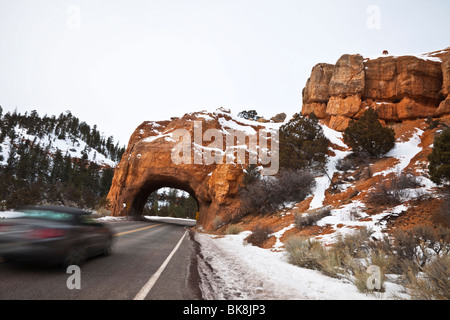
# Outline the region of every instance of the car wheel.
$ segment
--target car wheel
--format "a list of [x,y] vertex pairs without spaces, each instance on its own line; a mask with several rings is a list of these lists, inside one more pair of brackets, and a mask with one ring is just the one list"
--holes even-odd
[[74,247],[70,248],[65,256],[63,263],[63,267],[66,268],[70,266],[71,265],[75,265],[80,266],[85,262],[86,258],[86,252],[84,248],[85,247],[79,246],[78,247]]
[[105,246],[103,253],[104,256],[107,256],[111,254],[112,252],[113,241],[112,238],[109,238],[106,243]]

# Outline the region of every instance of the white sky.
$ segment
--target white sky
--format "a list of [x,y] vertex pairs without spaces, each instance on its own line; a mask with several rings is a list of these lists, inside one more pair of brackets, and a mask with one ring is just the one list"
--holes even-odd
[[281,111],[291,115],[301,109],[301,92],[314,64],[321,62],[334,63],[344,53],[359,53],[366,57],[377,56],[386,48],[392,54],[417,54],[450,47],[450,0],[400,1],[331,0],[327,1],[271,0],[16,0],[0,0],[0,105],[7,111],[17,110],[23,112],[36,109],[40,115],[55,114],[68,110],[91,125],[96,124],[107,136],[112,135],[122,144],[126,144],[130,135],[141,122],[147,120],[162,120],[188,112],[206,109],[211,110],[223,106],[237,113],[243,110],[256,109],[260,115],[270,117]]

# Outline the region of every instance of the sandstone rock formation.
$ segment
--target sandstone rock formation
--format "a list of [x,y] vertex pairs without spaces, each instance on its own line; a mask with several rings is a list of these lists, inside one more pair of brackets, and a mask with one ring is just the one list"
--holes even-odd
[[307,115],[314,112],[318,118],[323,119],[332,129],[343,131],[347,126],[350,120],[359,118],[367,107],[372,107],[377,110],[381,119],[387,122],[409,120],[420,118],[435,117],[450,114],[450,48],[418,56],[385,56],[375,59],[365,59],[360,55],[343,55],[335,65],[320,63],[313,67],[311,74],[303,91],[303,99],[302,114]]
[[442,93],[445,98],[439,105],[439,106],[435,113],[436,116],[441,116],[446,114],[450,114],[450,59],[450,53],[447,53],[442,59],[442,65],[441,65],[443,77]]
[[[241,164],[236,161],[228,161],[229,157],[238,158],[237,137],[232,137],[234,144],[227,141],[234,130],[243,132],[249,135],[263,129],[268,130],[274,124],[264,124],[232,116],[226,111],[222,110],[214,113],[201,112],[189,113],[180,118],[175,118],[170,121],[144,122],[137,128],[130,138],[127,149],[116,169],[111,188],[108,197],[111,207],[112,216],[126,216],[139,217],[150,194],[162,187],[170,187],[185,190],[197,200],[199,208],[199,217],[197,225],[207,230],[212,228],[216,217],[224,221],[238,210],[241,203],[238,194],[246,165],[250,162],[246,161]],[[217,159],[223,159],[223,163],[216,161],[205,162],[207,150],[210,157]],[[184,163],[177,163],[173,157],[186,156]],[[248,160],[249,152],[248,147],[245,153],[245,159]],[[208,132],[214,135],[208,136]],[[183,136],[177,134],[181,132]],[[183,139],[187,136],[188,140]]]
[[270,121],[277,123],[281,123],[285,121],[287,116],[286,113],[279,113],[277,114],[270,119]]

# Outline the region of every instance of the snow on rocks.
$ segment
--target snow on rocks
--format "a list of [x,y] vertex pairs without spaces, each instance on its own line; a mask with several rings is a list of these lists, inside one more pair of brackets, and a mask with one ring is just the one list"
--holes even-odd
[[[331,183],[331,179],[337,170],[336,165],[338,161],[342,159],[350,153],[350,151],[343,151],[332,148],[331,147],[331,151],[335,154],[329,157],[325,168],[326,174],[319,176],[315,178],[316,186],[314,192],[314,196],[310,204],[310,210],[319,208],[323,206],[323,202],[325,199],[325,192],[329,187]],[[332,144],[339,146],[337,147],[348,149],[348,147],[344,144],[343,140],[343,136],[341,132],[336,131],[324,125],[322,125],[323,132]]]
[[374,176],[381,175],[385,176],[390,173],[396,173],[401,172],[408,166],[411,161],[422,149],[419,145],[421,142],[421,137],[424,132],[423,130],[417,128],[415,132],[411,138],[407,141],[403,142],[396,142],[394,148],[387,153],[386,156],[391,157],[398,159],[399,163],[394,166],[383,171],[375,173]]

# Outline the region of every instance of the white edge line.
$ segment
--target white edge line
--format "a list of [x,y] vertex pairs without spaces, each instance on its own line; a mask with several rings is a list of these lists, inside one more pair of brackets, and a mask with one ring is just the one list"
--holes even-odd
[[169,262],[180,246],[185,237],[187,233],[187,231],[186,230],[184,234],[170,254],[166,259],[162,265],[160,267],[151,277],[148,281],[134,298],[133,300],[144,300],[158,279],[168,264]]

